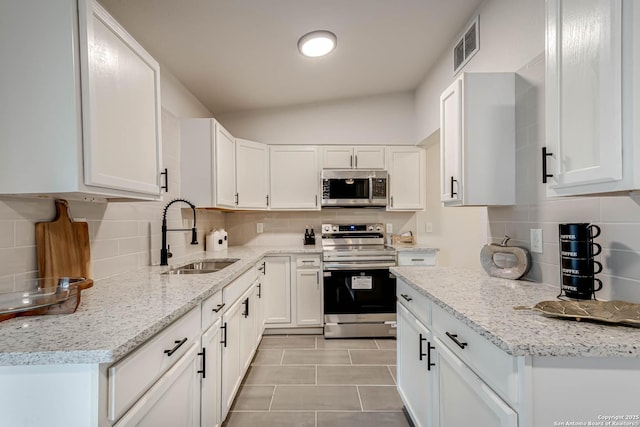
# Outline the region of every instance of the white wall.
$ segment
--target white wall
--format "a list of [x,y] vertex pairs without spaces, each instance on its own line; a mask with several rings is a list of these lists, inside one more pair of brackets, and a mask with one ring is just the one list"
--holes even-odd
[[210,111],[190,92],[186,89],[180,81],[176,79],[166,67],[161,66],[161,100],[163,108],[172,115],[177,118],[201,118],[212,117]]
[[[544,14],[545,0],[485,0],[471,19],[479,13],[479,24],[480,34],[479,38],[480,50],[463,68],[462,72],[480,72],[517,71],[544,50]],[[454,80],[452,50],[457,39],[451,41],[450,46],[443,54],[436,65],[431,69],[415,92],[416,131],[416,141],[423,140],[439,128],[439,95]],[[464,32],[466,26],[460,29],[460,33]]]
[[358,98],[283,108],[278,108],[221,115],[216,117],[235,137],[271,144],[361,144],[412,145],[416,143],[414,132],[414,99],[412,91],[385,95]]

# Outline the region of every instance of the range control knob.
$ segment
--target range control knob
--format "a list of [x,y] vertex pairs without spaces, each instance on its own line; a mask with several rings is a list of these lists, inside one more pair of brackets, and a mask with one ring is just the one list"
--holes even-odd
[[324,225],[323,226],[323,232],[329,232],[331,230],[331,226],[327,224],[326,224]]
[[333,231],[336,232],[338,231],[338,226],[334,225],[333,227]]
[[382,230],[382,227],[379,225],[377,225],[375,229],[378,233],[379,232]]
[[373,231],[374,229],[375,228],[371,225],[368,226],[368,231]]

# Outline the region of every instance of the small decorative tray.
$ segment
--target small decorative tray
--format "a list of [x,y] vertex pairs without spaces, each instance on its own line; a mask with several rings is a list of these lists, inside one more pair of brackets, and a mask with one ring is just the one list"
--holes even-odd
[[583,319],[610,323],[615,324],[624,324],[634,326],[640,326],[640,304],[631,303],[623,301],[599,301],[595,300],[573,301],[560,301],[543,301],[538,303],[531,307],[527,306],[515,306],[514,309],[519,310],[534,310],[539,311],[546,315],[567,318],[571,318],[579,321]]
[[93,285],[93,279],[62,277],[60,278],[41,278],[28,280],[21,291],[0,294],[0,321],[9,319],[18,315],[63,314],[73,313],[79,304],[81,290],[87,289]]

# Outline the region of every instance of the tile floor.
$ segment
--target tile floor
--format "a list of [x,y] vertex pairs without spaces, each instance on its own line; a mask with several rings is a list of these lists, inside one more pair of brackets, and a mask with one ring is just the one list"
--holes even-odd
[[397,392],[395,380],[396,356],[396,341],[392,339],[342,339],[326,340],[320,335],[264,336],[223,427],[280,427],[284,426],[307,427],[409,427],[402,409],[402,404]]

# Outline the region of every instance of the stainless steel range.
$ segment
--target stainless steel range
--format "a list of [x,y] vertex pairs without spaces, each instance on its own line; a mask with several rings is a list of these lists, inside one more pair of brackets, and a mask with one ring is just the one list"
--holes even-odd
[[396,253],[394,249],[384,245],[384,225],[379,223],[371,224],[322,224],[322,232],[324,291],[324,336],[328,338],[363,337],[394,337],[396,333],[396,278],[389,271],[389,267],[396,265]]

